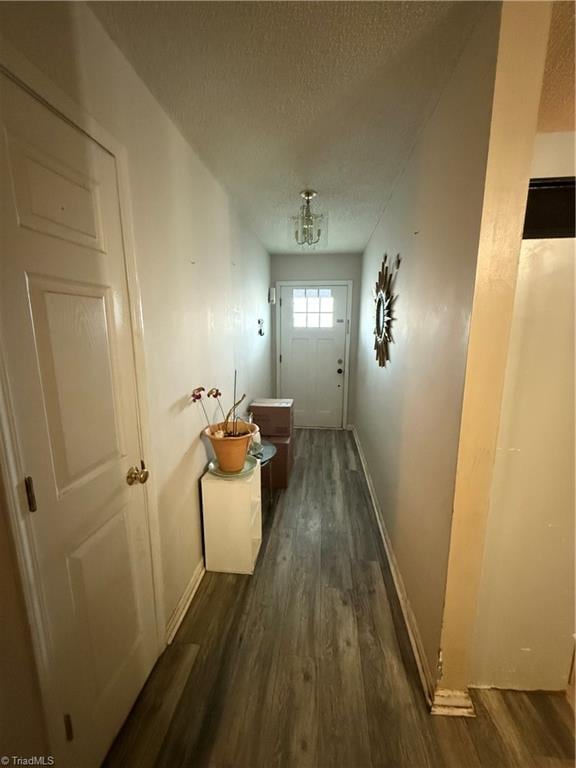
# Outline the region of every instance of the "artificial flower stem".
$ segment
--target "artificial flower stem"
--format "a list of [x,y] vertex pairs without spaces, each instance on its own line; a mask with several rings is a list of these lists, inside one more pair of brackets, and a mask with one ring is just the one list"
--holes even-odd
[[224,431],[228,433],[228,426],[231,417],[236,408],[242,403],[246,396],[244,393],[241,398],[235,403],[229,411],[225,418],[224,427]]

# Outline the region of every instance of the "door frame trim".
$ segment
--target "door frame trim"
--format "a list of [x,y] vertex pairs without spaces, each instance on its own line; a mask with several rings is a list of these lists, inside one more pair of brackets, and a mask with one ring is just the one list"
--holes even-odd
[[[142,456],[149,464],[153,454],[149,428],[150,416],[146,395],[147,385],[141,293],[137,268],[127,150],[120,142],[12,46],[0,34],[0,72],[62,119],[83,133],[115,158],[116,173],[133,350],[138,423],[138,437]],[[6,360],[0,344],[0,470],[16,558],[30,629],[49,741],[54,747],[61,741],[62,721],[52,685],[46,639],[44,610],[40,596],[38,568],[32,553],[29,511],[22,490],[24,473],[19,454],[17,432],[9,394]],[[150,545],[155,617],[157,657],[166,647],[166,627],[157,499],[153,472],[150,479],[144,487],[145,511]]]
[[345,347],[345,356],[344,361],[345,367],[342,418],[342,425],[335,429],[347,429],[348,419],[349,373],[350,344],[352,329],[353,280],[281,280],[275,282],[277,300],[275,306],[275,373],[276,393],[279,397],[280,389],[280,376],[281,372],[279,358],[281,351],[281,313],[280,309],[281,289],[285,287],[343,286],[347,287],[346,318]]

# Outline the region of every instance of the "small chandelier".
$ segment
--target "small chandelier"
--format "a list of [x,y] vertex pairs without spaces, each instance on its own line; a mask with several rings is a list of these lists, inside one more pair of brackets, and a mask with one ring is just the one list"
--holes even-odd
[[318,194],[313,190],[304,190],[300,194],[303,199],[298,215],[291,218],[293,225],[294,235],[297,245],[311,247],[319,243],[322,235],[322,226],[324,218],[323,214],[316,214],[312,212],[310,202]]

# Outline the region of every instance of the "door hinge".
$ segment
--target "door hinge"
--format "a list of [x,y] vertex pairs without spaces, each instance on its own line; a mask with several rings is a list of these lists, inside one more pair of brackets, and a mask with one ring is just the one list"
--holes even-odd
[[282,297],[280,297],[279,302],[280,308],[282,305]]
[[443,673],[443,659],[442,650],[440,649],[438,653],[437,670],[437,678],[439,681],[442,677]]
[[350,319],[347,319],[346,324],[346,334],[349,334],[350,332]]
[[282,363],[282,354],[280,354],[279,357],[279,362]]
[[66,739],[68,741],[72,741],[74,738],[74,734],[71,716],[70,714],[64,714],[64,724]]
[[25,488],[29,512],[37,512],[37,505],[34,488],[33,479],[31,476],[25,476]]

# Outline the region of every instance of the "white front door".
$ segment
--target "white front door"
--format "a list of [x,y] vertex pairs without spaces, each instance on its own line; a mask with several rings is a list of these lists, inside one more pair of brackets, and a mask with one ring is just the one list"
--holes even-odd
[[348,303],[349,299],[347,285],[311,285],[306,287],[282,286],[280,293],[280,336],[279,367],[280,397],[294,398],[294,425],[301,427],[328,427],[339,428],[343,426],[343,411],[345,388],[345,374]]
[[[127,485],[127,470],[141,460],[133,351],[115,158],[7,78],[0,75],[0,242],[1,252],[0,297],[1,341],[17,440],[17,488],[27,532],[41,613],[42,655],[47,680],[49,730],[58,765],[88,768],[99,765],[156,659],[157,648],[149,534],[143,485]],[[31,512],[25,489],[25,476],[33,483],[37,509]]]

